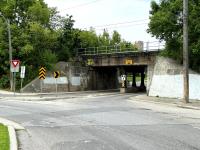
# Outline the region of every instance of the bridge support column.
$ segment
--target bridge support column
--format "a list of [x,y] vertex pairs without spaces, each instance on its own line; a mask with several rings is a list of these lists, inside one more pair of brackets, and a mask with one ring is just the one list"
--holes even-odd
[[132,76],[132,87],[136,87],[136,75],[133,71]]
[[141,79],[140,90],[143,90],[141,91],[146,90],[146,88],[144,82],[145,77],[144,70],[141,72]]
[[117,88],[120,88],[121,87],[120,80],[121,77],[120,72],[120,68],[117,68],[117,84],[116,82]]

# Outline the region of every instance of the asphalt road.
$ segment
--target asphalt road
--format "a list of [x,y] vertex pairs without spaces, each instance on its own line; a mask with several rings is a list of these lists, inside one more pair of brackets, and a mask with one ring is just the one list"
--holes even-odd
[[199,120],[191,118],[188,120],[181,119],[174,115],[166,113],[157,112],[147,109],[138,107],[129,101],[128,100],[132,95],[119,95],[121,94],[111,95],[107,94],[98,96],[93,93],[80,96],[76,93],[77,98],[62,99],[42,102],[38,101],[32,102],[33,101],[0,100],[0,116],[18,122],[27,129],[25,130],[17,131],[20,145],[20,150],[200,150],[200,129],[192,127],[195,124],[199,124]]

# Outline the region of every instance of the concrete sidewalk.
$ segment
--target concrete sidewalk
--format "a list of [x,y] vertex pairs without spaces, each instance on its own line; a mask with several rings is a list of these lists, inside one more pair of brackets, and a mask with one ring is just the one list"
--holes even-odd
[[1,94],[4,95],[9,95],[7,96],[11,95],[15,95],[13,94],[18,95],[27,95],[34,96],[39,94],[37,93],[23,93],[15,92],[15,93],[10,91],[0,90],[0,96]]
[[191,109],[200,110],[200,100],[190,100],[190,103],[183,103],[182,99],[174,99],[170,98],[154,97],[148,96],[144,94],[140,95],[132,97],[131,96],[131,100],[140,101],[153,103],[158,104],[162,104],[166,105],[179,107],[182,108]]

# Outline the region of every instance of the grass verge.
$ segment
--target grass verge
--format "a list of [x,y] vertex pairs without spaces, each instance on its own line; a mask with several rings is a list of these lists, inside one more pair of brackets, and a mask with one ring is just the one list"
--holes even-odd
[[10,149],[9,146],[9,137],[8,128],[5,126],[1,124],[0,125],[0,150],[9,150]]

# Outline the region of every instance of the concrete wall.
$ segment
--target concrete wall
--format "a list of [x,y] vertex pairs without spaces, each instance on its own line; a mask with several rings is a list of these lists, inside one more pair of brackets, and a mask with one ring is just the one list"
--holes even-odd
[[152,81],[154,69],[154,65],[152,64],[151,64],[147,66],[147,80],[146,87],[147,95],[149,93],[150,87]]
[[[87,88],[87,81],[88,83],[87,74],[87,69],[86,67],[82,67],[78,64],[74,64],[65,62],[59,62],[56,66],[55,70],[60,72],[61,73],[61,77],[57,79],[58,91],[59,92],[77,91],[84,90]],[[37,78],[25,86],[22,90],[22,92],[26,92],[31,93],[40,92],[41,90],[41,84],[42,86],[42,91],[45,92],[55,92],[56,90],[56,81],[53,77],[53,71],[51,72],[47,70],[46,79],[41,81]],[[75,65],[77,66],[72,66]]]
[[[182,98],[183,96],[183,83],[182,66],[177,63],[173,60],[168,58],[161,57],[157,57],[156,63],[154,68],[152,82],[151,80],[149,91],[149,96],[169,97],[170,98]],[[190,70],[189,80],[190,92],[190,99],[196,99],[200,100],[200,74],[198,74],[195,72]]]

